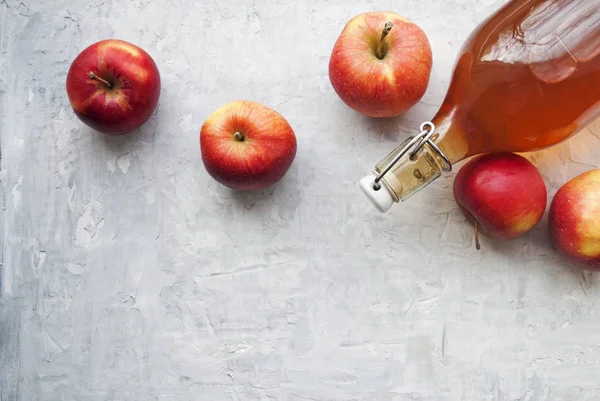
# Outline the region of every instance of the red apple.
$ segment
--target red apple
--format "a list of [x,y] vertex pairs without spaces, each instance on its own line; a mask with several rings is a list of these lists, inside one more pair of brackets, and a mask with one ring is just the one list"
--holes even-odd
[[120,40],[103,40],[88,47],[77,56],[71,65],[66,79],[66,88],[70,103],[77,117],[87,125],[101,133],[115,135],[128,133],[138,128],[146,122],[157,107],[161,86],[160,74],[156,65],[150,55],[136,45]]
[[245,99],[228,103],[215,110],[206,120],[201,128],[200,137],[201,153],[204,165],[208,172],[215,180],[228,187],[243,190],[257,190],[266,188],[278,182],[287,172],[295,158],[297,147],[296,136],[290,125],[281,114],[261,104]]
[[414,23],[403,17],[391,12],[369,12],[354,17],[344,27],[333,48],[329,64],[329,75],[332,86],[338,95],[351,109],[370,117],[390,117],[399,115],[414,106],[424,95],[428,86],[432,67],[432,52],[428,38],[422,29]]
[[[537,168],[528,160],[518,154],[501,152],[477,156],[468,161],[457,174],[454,183],[454,197],[460,209],[470,222],[475,225],[476,233],[480,232],[492,238],[507,240],[521,236],[533,229],[543,217],[547,203],[547,190],[543,179]],[[479,250],[479,242],[476,234],[476,245]]]
[[600,271],[600,169],[595,169],[580,174],[563,185],[557,192],[552,201],[549,212],[549,225],[551,241],[558,251],[567,259],[588,270],[595,270]]

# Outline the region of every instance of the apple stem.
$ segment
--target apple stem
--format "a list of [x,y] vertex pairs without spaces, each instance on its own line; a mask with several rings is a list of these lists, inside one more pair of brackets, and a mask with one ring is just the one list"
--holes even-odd
[[380,38],[378,44],[376,52],[376,57],[379,59],[383,59],[384,56],[383,51],[383,42],[386,37],[392,29],[393,25],[391,22],[386,22],[385,26],[384,27]]
[[234,138],[239,141],[244,141],[245,137],[244,136],[241,132],[237,131],[234,134]]
[[105,85],[110,89],[114,86],[109,82],[97,76],[95,73],[91,72],[89,74],[89,78],[93,80],[99,81]]
[[479,239],[479,223],[480,222],[476,221],[475,226],[475,241],[476,249],[479,250],[481,249],[481,245]]

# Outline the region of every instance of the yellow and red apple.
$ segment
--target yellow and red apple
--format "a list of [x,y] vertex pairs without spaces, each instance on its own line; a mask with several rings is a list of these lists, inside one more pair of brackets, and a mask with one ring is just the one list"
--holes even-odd
[[[538,169],[527,159],[517,154],[503,152],[482,155],[474,157],[465,164],[456,175],[453,188],[455,199],[460,209],[466,217],[475,227],[477,233],[481,233],[491,238],[505,240],[513,239],[525,234],[534,228],[544,215],[547,203],[547,189],[544,181]],[[476,234],[476,244],[479,250],[479,242]]]
[[157,107],[161,86],[160,74],[156,64],[150,55],[138,46],[121,40],[109,39],[92,44],[81,52],[73,61],[67,74],[66,88],[71,106],[78,118],[90,127],[101,133],[115,135],[128,133],[138,128],[146,122]]
[[556,249],[567,259],[588,270],[600,270],[600,169],[594,169],[583,173],[571,179],[560,188],[555,195],[550,206],[549,217],[550,238]]
[[424,95],[429,83],[432,66],[432,52],[428,38],[423,30],[413,22],[393,12],[368,12],[356,16],[347,23],[336,41],[331,54],[329,65],[329,77],[334,90],[346,105],[364,115],[375,118],[397,116],[413,107]]
[[215,180],[228,187],[241,190],[258,190],[266,188],[280,181],[290,168],[295,158],[297,147],[296,135],[288,122],[279,112],[257,102],[246,100],[236,100],[219,107],[207,118],[201,128],[200,137],[200,145],[202,160],[207,171]]

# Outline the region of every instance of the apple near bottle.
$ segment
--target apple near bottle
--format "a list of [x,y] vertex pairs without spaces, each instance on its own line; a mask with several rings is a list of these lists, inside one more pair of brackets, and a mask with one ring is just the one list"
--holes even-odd
[[544,181],[538,169],[528,160],[522,156],[513,153],[502,152],[486,154],[474,157],[463,166],[456,175],[453,186],[453,193],[458,207],[465,216],[475,226],[475,240],[477,249],[481,248],[478,236],[479,232],[491,238],[502,240],[510,240],[523,235],[532,230],[539,222],[545,213],[547,202],[547,189]]
[[150,55],[138,46],[122,40],[110,39],[97,42],[84,49],[73,61],[68,72],[66,82],[66,90],[73,111],[80,120],[93,129],[103,134],[112,135],[120,135],[129,133],[141,127],[151,116],[158,104],[161,87],[161,78],[156,64]]
[[422,29],[413,22],[393,12],[368,12],[356,16],[347,23],[334,44],[329,63],[329,79],[336,93],[347,106],[368,117],[381,118],[398,116],[413,107],[424,95],[429,84],[432,66],[432,51],[428,38]]
[[561,186],[555,195],[550,206],[549,215],[549,228],[551,242],[560,254],[567,260],[584,269],[594,271],[600,271],[600,169],[594,169],[585,172],[573,178]]

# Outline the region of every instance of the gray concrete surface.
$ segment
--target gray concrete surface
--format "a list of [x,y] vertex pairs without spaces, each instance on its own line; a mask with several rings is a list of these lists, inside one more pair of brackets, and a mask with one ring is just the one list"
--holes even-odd
[[[0,2],[0,71],[1,197],[0,401],[176,401],[267,400],[487,401],[600,400],[600,287],[597,276],[581,273],[558,258],[547,241],[545,218],[531,234],[504,245],[484,239],[480,253],[473,246],[472,231],[457,209],[451,194],[452,173],[385,216],[373,210],[355,184],[391,149],[431,117],[445,94],[456,52],[471,29],[501,3],[475,0],[305,1],[75,0],[4,0]],[[345,21],[362,11],[393,10],[418,22],[430,36],[435,58],[430,88],[422,102],[400,119],[376,122],[359,116],[340,103],[327,80],[327,64],[331,48]],[[132,41],[152,53],[162,73],[163,85],[159,111],[141,130],[127,137],[105,138],[80,124],[69,107],[64,84],[70,62],[87,45],[110,36]],[[298,157],[285,179],[270,191],[241,195],[221,187],[206,174],[199,155],[198,134],[202,122],[217,107],[235,98],[250,98],[277,109],[290,121],[298,137]],[[543,173],[551,196],[565,180],[598,164],[600,157],[599,127],[553,149],[530,155]]]

